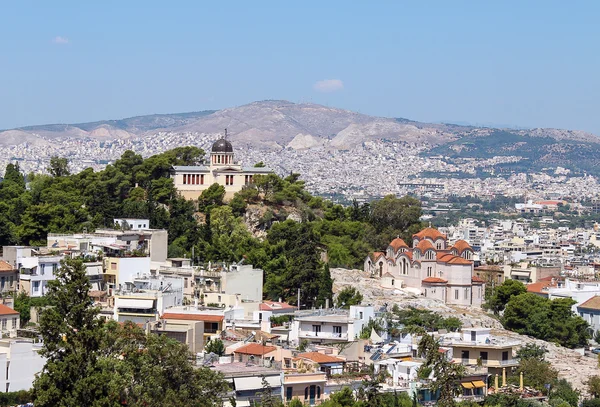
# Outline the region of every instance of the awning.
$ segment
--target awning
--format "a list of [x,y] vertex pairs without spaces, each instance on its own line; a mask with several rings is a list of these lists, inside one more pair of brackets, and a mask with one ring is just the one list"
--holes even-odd
[[465,382],[461,383],[462,386],[467,389],[471,389],[475,387],[474,386],[471,382]]
[[[234,378],[235,389],[236,391],[253,390],[258,390],[263,388],[262,381],[262,377],[252,377]],[[266,379],[270,387],[281,387],[281,379],[279,375],[277,376],[267,376]]]
[[116,308],[137,309],[152,309],[154,306],[154,300],[150,299],[129,299],[117,298],[116,301]]
[[475,388],[482,388],[486,387],[486,386],[485,382],[481,381],[473,381],[472,383]]

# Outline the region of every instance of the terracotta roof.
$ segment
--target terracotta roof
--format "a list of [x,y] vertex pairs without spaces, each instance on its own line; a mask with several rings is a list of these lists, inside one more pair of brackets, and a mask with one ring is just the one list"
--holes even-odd
[[5,305],[1,304],[0,305],[0,315],[19,315],[19,312],[18,312],[11,308]]
[[308,352],[306,353],[302,353],[298,355],[299,358],[308,359],[316,363],[322,364],[333,363],[344,363],[345,360],[328,355],[322,353],[316,352]]
[[431,227],[428,227],[413,235],[413,238],[417,237],[417,238],[421,240],[427,238],[429,238],[434,241],[439,238],[446,239],[446,235],[443,234],[436,229]]
[[405,247],[408,248],[408,246],[404,241],[404,240],[398,237],[393,240],[392,241],[389,245],[390,246],[395,250],[393,251],[398,251],[401,247]]
[[14,271],[17,269],[7,262],[3,260],[0,260],[0,272]]
[[291,305],[285,302],[280,302],[264,300],[259,306],[259,310],[263,311],[282,310],[289,310],[291,311],[296,309],[297,307]]
[[379,257],[384,256],[384,253],[382,252],[373,252],[371,256],[371,258],[374,262],[375,261],[379,259]]
[[582,304],[577,307],[579,308],[592,309],[596,310],[600,310],[600,296],[594,296],[589,299]]
[[473,263],[472,262],[461,257],[453,255],[454,254],[448,253],[440,253],[438,252],[436,256],[436,260],[439,262],[449,264],[471,265]]
[[485,283],[485,280],[481,279],[480,277],[474,276],[472,278],[472,283]]
[[220,322],[224,320],[224,316],[222,315],[193,314],[191,313],[166,313],[161,317],[165,319],[180,320],[202,321],[205,322]]
[[90,290],[88,293],[89,296],[93,298],[100,298],[106,296],[108,296],[108,294],[106,291],[102,290]]
[[468,250],[466,249],[473,251],[472,247],[464,240],[457,240],[453,246],[453,248],[456,248],[460,255],[464,250]]
[[265,346],[261,344],[257,343],[250,343],[234,350],[233,353],[242,354],[262,356],[271,352],[277,350],[277,348],[273,346]]
[[527,288],[527,292],[541,294],[547,294],[547,292],[543,289],[545,289],[552,286],[556,286],[556,284],[552,284],[552,281],[539,281],[539,282],[528,284],[526,288]]
[[556,205],[561,204],[564,202],[562,201],[551,200],[548,200],[544,201],[539,201],[535,202],[535,204],[542,205]]
[[441,278],[435,277],[428,277],[424,279],[421,281],[424,283],[447,283],[447,280]]
[[430,241],[426,240],[421,240],[415,247],[415,249],[418,249],[423,253],[428,250],[431,249],[435,250],[434,246],[433,245]]

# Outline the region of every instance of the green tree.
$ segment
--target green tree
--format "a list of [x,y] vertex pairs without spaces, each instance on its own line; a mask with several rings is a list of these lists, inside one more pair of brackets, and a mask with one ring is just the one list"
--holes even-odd
[[223,201],[225,194],[225,187],[217,183],[213,183],[208,189],[204,190],[198,200],[198,207],[199,211],[204,213],[209,214],[212,209],[219,206],[223,206]]
[[344,308],[348,309],[351,305],[360,305],[363,299],[362,295],[355,287],[351,286],[347,286],[342,289],[338,294],[336,300],[336,306],[339,308]]
[[520,360],[525,359],[536,359],[540,361],[545,361],[545,355],[548,351],[546,347],[538,345],[534,343],[530,343],[523,346],[518,350],[516,354],[516,358]]
[[506,306],[511,298],[527,292],[526,288],[523,283],[513,279],[509,279],[504,281],[501,285],[496,288],[492,297],[489,302],[488,306],[495,314],[499,314]]
[[523,372],[524,381],[525,385],[532,387],[543,392],[545,394],[549,393],[546,387],[547,384],[551,385],[551,389],[556,383],[558,378],[558,372],[552,368],[549,362],[543,361],[533,358],[519,360],[519,365],[516,371],[516,378]]
[[62,177],[70,175],[69,164],[68,159],[60,157],[52,156],[50,160],[47,170],[53,177]]
[[225,347],[223,343],[220,339],[213,339],[209,340],[205,347],[205,351],[208,353],[213,353],[219,356],[222,356],[225,352]]
[[577,407],[579,403],[580,393],[579,391],[573,389],[572,385],[568,381],[564,379],[559,379],[553,383],[550,392],[550,400],[551,402],[556,399],[560,402],[556,404],[562,404],[566,403],[568,406]]
[[585,384],[587,386],[587,390],[589,394],[590,394],[595,398],[600,398],[600,376],[596,375],[589,377]]

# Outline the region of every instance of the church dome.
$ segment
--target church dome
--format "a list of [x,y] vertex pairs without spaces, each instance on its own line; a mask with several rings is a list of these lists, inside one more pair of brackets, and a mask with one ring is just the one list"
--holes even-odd
[[231,153],[233,152],[233,148],[231,143],[227,140],[223,138],[222,138],[218,140],[212,145],[211,152],[216,153]]

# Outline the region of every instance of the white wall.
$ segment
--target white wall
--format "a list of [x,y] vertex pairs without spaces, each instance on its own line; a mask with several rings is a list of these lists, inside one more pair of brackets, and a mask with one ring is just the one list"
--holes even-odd
[[123,285],[127,282],[133,282],[134,278],[149,274],[150,272],[150,257],[124,257],[119,259],[119,273],[118,280],[119,284]]
[[[8,391],[12,392],[20,390],[28,390],[32,388],[35,374],[40,372],[43,368],[46,360],[40,356],[37,351],[38,347],[31,342],[14,340],[10,342],[10,359],[7,353],[0,353],[0,391],[7,391],[7,383],[8,385]],[[8,360],[11,363],[7,364]]]
[[255,269],[250,265],[237,266],[237,271],[229,271],[224,273],[223,284],[223,288],[226,294],[240,294],[239,300],[262,301],[263,293],[263,270],[259,269]]

